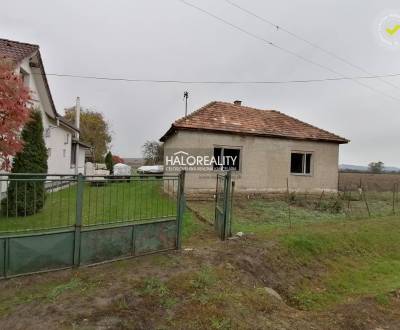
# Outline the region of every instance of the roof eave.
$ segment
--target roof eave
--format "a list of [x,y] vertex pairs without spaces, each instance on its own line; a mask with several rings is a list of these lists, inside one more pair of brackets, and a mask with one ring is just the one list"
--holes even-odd
[[64,120],[62,116],[58,116],[57,119],[59,120],[60,124],[61,124],[69,128],[74,131],[79,133],[80,131],[77,127],[65,120]]
[[223,130],[202,128],[198,128],[182,127],[172,124],[170,128],[160,139],[161,142],[164,142],[178,130],[195,131],[211,132],[219,134],[229,134],[245,136],[253,136],[273,138],[279,138],[284,139],[304,141],[321,142],[340,144],[346,144],[351,141],[347,139],[333,139],[311,138],[303,138],[290,136],[267,134],[256,133],[248,132],[240,132]]
[[159,140],[161,142],[165,142],[169,137],[175,133],[176,129],[176,128],[173,123],[170,128],[168,130]]
[[94,147],[90,145],[79,140],[74,139],[73,138],[72,143],[77,144],[87,149],[91,149]]
[[42,78],[48,95],[49,99],[55,118],[61,117],[60,116],[57,112],[52,95],[50,89],[49,85],[45,71],[44,66],[39,49],[38,49],[36,53],[38,58],[39,64],[39,70],[40,68]]

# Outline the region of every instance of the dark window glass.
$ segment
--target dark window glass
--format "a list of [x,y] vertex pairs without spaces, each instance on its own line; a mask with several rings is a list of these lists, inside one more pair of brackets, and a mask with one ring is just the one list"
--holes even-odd
[[71,145],[71,166],[77,165],[76,164],[76,156],[77,144],[73,143]]
[[224,170],[233,170],[237,171],[239,170],[240,160],[240,150],[238,149],[230,149],[224,148],[223,152],[224,154],[225,163]]
[[303,173],[303,160],[304,154],[300,153],[292,153],[291,156],[291,173],[299,173],[299,174]]
[[310,174],[311,172],[311,160],[312,154],[306,154],[305,172],[306,174]]
[[240,169],[240,149],[236,149],[224,148],[223,148],[218,147],[214,148],[214,156],[216,160],[220,163],[224,162],[224,166],[214,165],[214,169],[221,169],[226,170],[230,170],[239,171]]
[[[218,163],[219,163],[222,156],[222,148],[214,148],[214,157]],[[215,164],[214,163],[214,167],[213,165],[214,170],[220,169],[221,167],[219,165]]]

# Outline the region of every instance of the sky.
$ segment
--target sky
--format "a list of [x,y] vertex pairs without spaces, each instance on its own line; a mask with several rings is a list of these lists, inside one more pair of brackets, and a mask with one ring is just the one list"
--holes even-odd
[[[135,79],[202,81],[283,81],[365,76],[365,73],[242,11],[223,0],[185,0],[190,3],[202,8],[250,33],[245,33],[177,0],[85,0],[29,1],[16,0],[4,2],[0,14],[1,38],[39,44],[46,71],[50,73]],[[162,84],[96,80],[49,76],[50,87],[58,112],[74,104],[76,96],[80,96],[82,106],[102,112],[110,123],[113,137],[112,152],[123,157],[141,157],[141,147],[146,140],[158,140],[176,119],[184,115],[183,93],[187,90],[189,94],[189,113],[213,100],[227,101],[242,100],[243,105],[264,109],[275,109],[350,139],[350,144],[340,146],[340,163],[365,165],[372,161],[382,161],[389,166],[400,166],[400,154],[398,144],[400,136],[400,76],[384,78],[386,82],[377,79],[359,80],[365,87],[352,80],[342,80],[294,84],[223,85],[219,84]],[[362,68],[373,75],[400,73],[400,46],[390,45],[380,37],[381,23],[387,15],[400,15],[400,6],[397,1],[333,0],[287,0],[273,1],[251,0],[230,0],[235,3]],[[268,40],[292,53],[273,47],[261,39]]]

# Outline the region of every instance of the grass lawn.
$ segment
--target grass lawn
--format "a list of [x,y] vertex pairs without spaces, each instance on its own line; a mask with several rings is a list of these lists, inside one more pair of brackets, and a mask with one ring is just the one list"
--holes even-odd
[[[319,203],[318,199],[304,199],[304,196],[297,195],[291,203],[290,210],[287,202],[283,200],[251,199],[236,199],[233,204],[232,217],[232,228],[233,232],[254,232],[267,230],[271,230],[276,227],[285,227],[293,225],[307,225],[313,223],[356,220],[362,220],[369,217],[367,206],[368,205],[371,218],[393,216],[393,195],[389,192],[385,192],[375,193],[371,192],[366,194],[367,205],[363,199],[360,200],[358,194],[353,193],[350,201],[346,200],[340,202],[340,209],[330,209],[337,203],[335,198],[324,197],[319,207],[315,207]],[[208,221],[213,222],[215,202],[211,201],[192,201],[189,205]],[[395,212],[400,215],[400,203],[395,200]]]
[[[32,325],[51,328],[74,328],[209,329],[398,329],[400,322],[400,216],[349,217],[345,214],[313,210],[300,206],[292,206],[293,225],[289,227],[286,219],[287,205],[279,201],[243,200],[234,205],[234,231],[243,231],[245,236],[233,240],[219,241],[211,227],[197,220],[191,212],[186,212],[184,217],[183,238],[184,250],[158,254],[92,267],[0,281],[0,328],[28,328]],[[136,183],[120,183],[121,187],[126,187],[125,199],[120,189],[117,199],[113,185],[93,189],[116,198],[122,206],[122,200],[130,200],[128,190]],[[213,203],[195,203],[205,215],[213,216]],[[149,196],[154,196],[153,188],[160,198],[166,198],[156,185],[149,184]],[[282,301],[268,295],[265,286],[274,289],[283,297]],[[96,192],[85,192],[86,203],[95,200]],[[126,207],[124,212],[117,213],[122,217],[129,214]],[[152,207],[154,214],[158,207]]]
[[[98,186],[86,183],[84,187],[83,210],[83,225],[90,225],[107,224],[119,222],[136,221],[144,220],[153,218],[172,217],[176,216],[176,198],[171,197],[163,193],[162,185],[166,181],[155,179],[150,179],[146,180],[125,182],[111,182]],[[8,232],[54,228],[62,228],[74,226],[76,217],[76,185],[72,184],[62,190],[47,193],[45,204],[44,208],[35,215],[23,217],[8,217],[4,215],[0,216],[0,232]],[[177,181],[170,180],[170,188],[173,184],[177,185]]]
[[[303,268],[315,272],[315,276],[306,277],[299,282],[295,290],[289,294],[292,303],[304,309],[318,310],[359,297],[372,296],[382,302],[387,301],[390,293],[400,288],[400,211],[396,205],[397,216],[392,214],[392,194],[379,193],[374,196],[370,193],[369,202],[371,215],[369,218],[364,201],[350,201],[354,211],[351,215],[344,211],[336,213],[318,210],[306,206],[290,205],[291,218],[289,223],[287,202],[277,200],[273,201],[261,199],[234,201],[232,229],[233,234],[240,231],[247,235],[253,235],[259,239],[277,243],[282,254],[279,258],[285,260],[286,265]],[[190,202],[191,207],[211,222],[214,215],[214,202]]]
[[316,224],[306,227],[298,227],[278,234],[280,243],[288,252],[290,258],[306,267],[318,267],[324,270],[315,278],[305,278],[294,295],[293,299],[300,307],[308,309],[322,309],[337,303],[342,303],[350,299],[365,296],[374,297],[383,303],[389,300],[389,295],[400,288],[400,217],[387,217],[383,218],[366,219],[362,221],[350,221],[346,223],[326,223]]

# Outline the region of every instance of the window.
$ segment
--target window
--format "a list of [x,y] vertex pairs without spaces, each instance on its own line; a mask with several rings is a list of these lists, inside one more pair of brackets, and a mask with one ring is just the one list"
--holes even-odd
[[51,155],[51,148],[47,148],[47,154],[49,158]]
[[46,127],[45,134],[46,139],[47,138],[51,136],[51,129],[49,126],[47,129]]
[[76,164],[76,156],[77,148],[77,144],[73,143],[72,145],[71,143],[71,159],[70,164],[71,162],[71,167],[74,167]]
[[311,174],[311,169],[312,153],[302,152],[292,152],[291,155],[291,168],[290,170],[292,174],[302,174],[307,175]]
[[221,147],[215,147],[214,150],[214,157],[217,162],[214,166],[214,170],[230,170],[239,171],[240,169],[240,149],[229,148]]
[[69,135],[68,132],[65,136],[65,139],[64,144],[68,144],[69,142]]
[[66,149],[63,149],[63,156],[65,159],[66,155]]
[[20,74],[23,81],[25,87],[29,88],[29,79],[30,79],[29,75],[26,71],[21,68],[20,69]]

